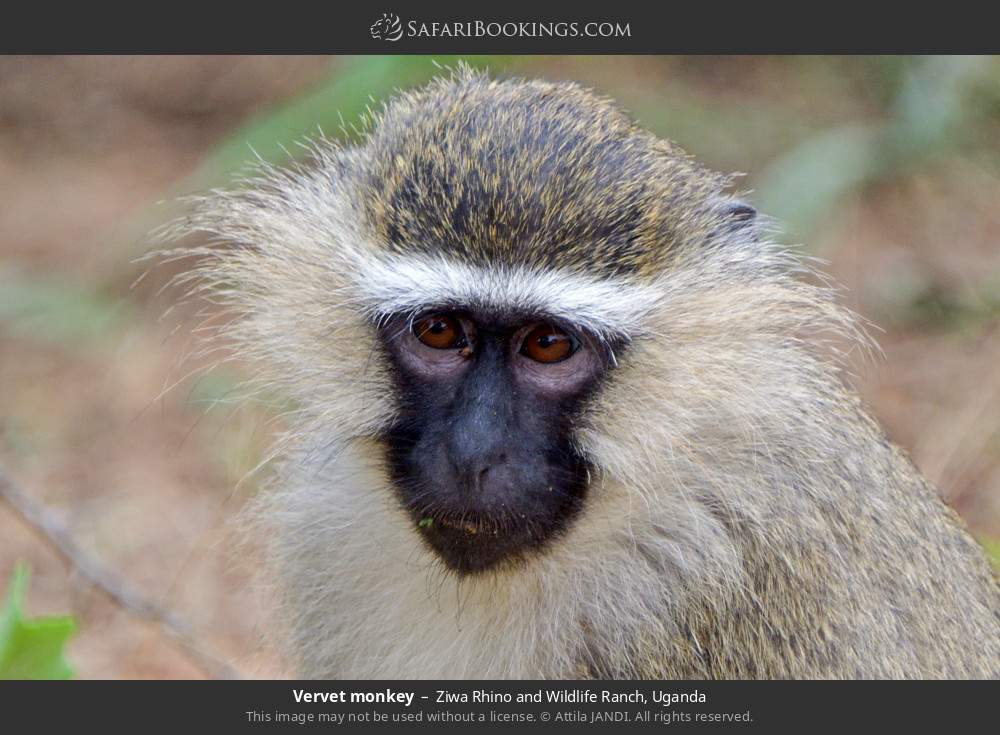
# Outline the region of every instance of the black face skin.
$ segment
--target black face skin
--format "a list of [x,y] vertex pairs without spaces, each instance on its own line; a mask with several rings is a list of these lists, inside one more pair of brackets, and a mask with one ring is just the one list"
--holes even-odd
[[580,508],[587,489],[588,466],[570,442],[570,428],[587,398],[609,367],[610,347],[554,322],[525,315],[501,315],[444,309],[428,311],[411,320],[400,316],[383,325],[382,338],[395,368],[402,411],[395,425],[385,435],[391,473],[399,495],[420,534],[448,567],[460,573],[474,573],[519,560],[563,531]]

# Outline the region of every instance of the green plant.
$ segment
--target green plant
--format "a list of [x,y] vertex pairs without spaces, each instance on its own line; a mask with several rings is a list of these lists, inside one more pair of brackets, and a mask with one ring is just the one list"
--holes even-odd
[[29,582],[30,572],[27,564],[19,563],[15,568],[9,587],[6,604],[0,611],[0,679],[68,679],[73,677],[74,671],[64,656],[64,646],[76,630],[76,623],[73,617],[61,616],[27,618],[24,613],[24,602]]
[[379,101],[399,90],[422,84],[448,66],[454,66],[460,61],[477,68],[496,68],[504,65],[507,58],[499,56],[476,56],[444,57],[379,55],[375,56],[347,57],[335,64],[329,77],[314,90],[248,122],[214,150],[193,178],[195,182],[224,180],[228,174],[256,158],[279,164],[306,152],[296,143],[322,130],[342,140],[350,137],[363,124],[362,119],[379,106]]

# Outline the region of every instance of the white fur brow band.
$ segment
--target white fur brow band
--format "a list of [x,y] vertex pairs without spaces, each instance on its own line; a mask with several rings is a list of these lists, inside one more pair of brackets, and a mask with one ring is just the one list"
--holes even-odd
[[357,286],[367,309],[377,315],[413,311],[436,305],[467,305],[532,311],[559,318],[606,336],[634,337],[648,329],[647,318],[661,296],[658,288],[621,279],[600,279],[576,272],[531,269],[526,267],[482,267],[459,263],[440,257],[396,257],[366,262],[362,267]]

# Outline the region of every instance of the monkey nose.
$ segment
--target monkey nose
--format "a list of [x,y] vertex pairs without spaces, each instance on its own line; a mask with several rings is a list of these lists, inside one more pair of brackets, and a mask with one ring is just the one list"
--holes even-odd
[[468,490],[474,493],[488,493],[497,488],[493,487],[503,482],[504,469],[507,465],[507,455],[502,452],[491,456],[467,459],[458,470],[458,474]]
[[507,457],[505,453],[500,453],[492,457],[472,462],[466,469],[465,473],[470,490],[476,493],[489,492],[503,473],[503,469],[507,462]]
[[479,491],[483,485],[484,479],[490,470],[490,467],[485,467],[475,474],[474,483],[474,490]]

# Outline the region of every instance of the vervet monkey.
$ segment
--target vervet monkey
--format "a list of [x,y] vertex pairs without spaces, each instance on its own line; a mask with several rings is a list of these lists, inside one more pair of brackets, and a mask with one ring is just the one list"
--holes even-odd
[[671,143],[642,130],[612,103],[574,84],[502,80],[463,70],[389,101],[360,142],[345,148],[319,141],[310,165],[263,169],[239,187],[202,198],[180,228],[213,239],[195,275],[236,317],[221,331],[260,372],[259,381],[296,404],[274,487],[256,508],[297,674],[310,677],[537,677],[717,678],[994,677],[1000,674],[1000,590],[991,566],[962,523],[889,440],[844,381],[831,341],[865,339],[852,316],[835,303],[832,290],[806,278],[799,258],[771,242],[753,208],[727,193],[732,179],[705,169]]

